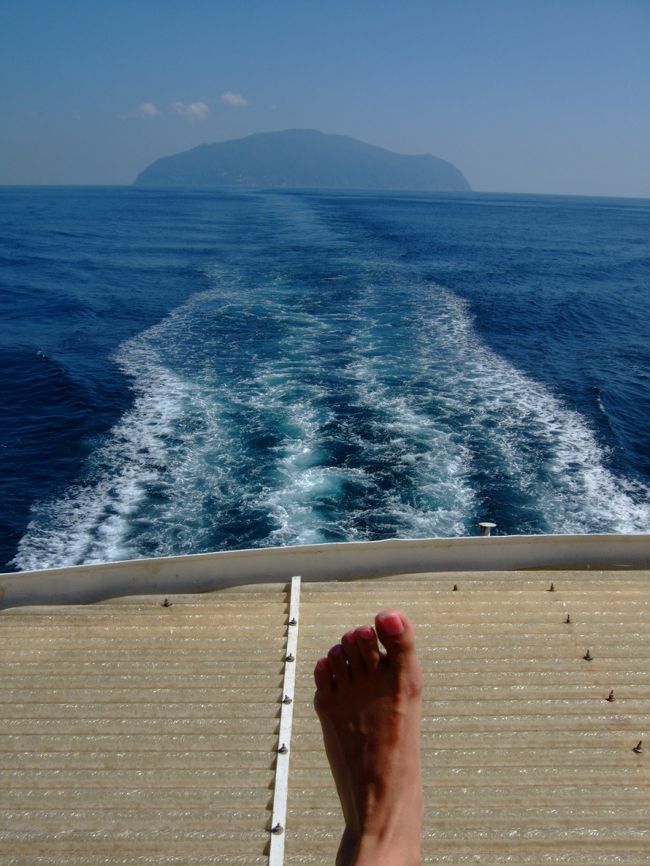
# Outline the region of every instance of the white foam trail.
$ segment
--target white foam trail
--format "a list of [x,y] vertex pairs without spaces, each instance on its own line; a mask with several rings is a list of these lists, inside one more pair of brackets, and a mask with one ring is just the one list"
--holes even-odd
[[462,443],[455,441],[453,435],[429,416],[423,400],[412,394],[401,393],[382,382],[378,373],[379,362],[371,357],[352,363],[351,370],[355,376],[359,402],[370,412],[379,408],[386,417],[380,424],[389,435],[383,448],[385,461],[401,463],[410,469],[412,477],[412,502],[405,501],[402,491],[394,490],[386,495],[385,509],[397,523],[396,535],[406,537],[464,535],[468,528],[468,517],[476,510],[475,497],[469,479],[471,465],[470,452]]
[[[193,329],[201,330],[203,320],[200,314],[205,305],[215,301],[215,291],[196,295],[156,325],[122,345],[114,359],[131,380],[136,397],[133,406],[107,435],[104,444],[88,459],[87,483],[70,488],[60,499],[35,504],[34,516],[19,544],[13,564],[23,570],[204,550],[212,526],[205,523],[203,511],[206,499],[225,500],[223,488],[233,489],[231,475],[237,460],[237,444],[229,439],[218,385],[206,374],[198,379],[182,373],[201,353],[200,332],[195,339],[180,339]],[[225,286],[217,300],[224,304],[235,290]],[[171,371],[169,354],[176,369]]]
[[[320,390],[300,381],[309,362],[301,363],[301,346],[308,333],[315,337],[324,327],[317,318],[274,309],[267,314],[292,319],[285,356],[260,369],[254,381],[224,382],[210,355],[210,341],[203,329],[207,307],[217,307],[221,313],[232,303],[238,315],[258,313],[254,294],[247,300],[245,288],[220,283],[219,289],[197,295],[157,325],[121,346],[115,360],[132,380],[136,397],[133,407],[107,435],[105,444],[90,457],[87,486],[75,485],[60,499],[38,504],[13,563],[22,570],[212,549],[214,534],[231,509],[266,511],[275,529],[259,544],[304,543],[322,539],[319,520],[314,516],[313,502],[347,472],[317,465],[320,424],[314,406]],[[256,466],[246,467],[248,431],[242,418],[254,418],[256,424],[277,423],[286,431],[282,444],[276,449],[276,478],[272,487],[262,485],[255,476]]]
[[284,320],[287,328],[282,357],[262,365],[259,369],[246,400],[259,416],[273,418],[283,433],[282,440],[274,450],[274,485],[260,491],[257,505],[266,511],[275,527],[260,545],[322,544],[327,530],[341,532],[340,519],[330,523],[317,512],[322,502],[336,503],[341,484],[360,474],[349,468],[323,465],[323,428],[333,420],[332,413],[322,408],[323,399],[327,396],[327,388],[317,383],[320,364],[318,343],[332,333],[333,325],[314,315],[278,310],[277,315]]
[[[650,524],[649,490],[634,486],[615,477],[606,467],[606,453],[580,414],[567,408],[545,387],[529,378],[482,343],[475,331],[467,303],[444,289],[441,297],[449,314],[438,319],[436,340],[449,364],[443,397],[452,415],[466,412],[468,405],[473,407],[471,425],[474,430],[491,430],[485,446],[500,456],[513,481],[523,492],[531,494],[551,533],[615,532],[632,533],[647,531]],[[430,354],[431,349],[424,347],[422,351]]]
[[[74,486],[62,499],[38,505],[14,561],[17,568],[28,569],[202,550],[214,547],[215,528],[238,522],[231,515],[265,514],[270,529],[265,537],[251,536],[251,544],[315,543],[334,538],[451,536],[467,534],[477,516],[480,504],[473,477],[478,466],[494,459],[507,475],[508,485],[528,498],[550,532],[647,532],[650,521],[647,490],[629,486],[606,468],[606,455],[581,416],[481,343],[466,303],[448,291],[431,285],[429,299],[417,298],[398,322],[384,308],[389,271],[383,270],[375,292],[372,279],[345,312],[313,313],[288,308],[282,291],[264,297],[233,281],[192,299],[160,323],[122,346],[116,360],[133,381],[135,402],[89,461],[88,484]],[[281,357],[251,365],[251,378],[236,377],[236,359],[223,358],[216,367],[205,325],[211,312],[231,309],[237,317],[269,316],[282,328],[283,340]],[[250,447],[246,419],[275,428],[279,441],[260,472]],[[361,457],[354,465],[332,465],[326,450],[331,429],[350,438]],[[332,405],[348,399],[367,423],[343,429]],[[332,380],[332,355],[322,380],[320,346],[339,342],[343,366]],[[373,461],[398,483],[386,490],[373,473]],[[394,354],[392,342],[398,335],[409,340],[409,357]],[[349,485],[357,492],[344,509],[340,492]],[[418,286],[407,286],[404,298],[416,297]],[[237,546],[237,537],[223,543]]]
[[[431,414],[430,401],[435,385],[435,370],[431,358],[422,356],[414,366],[409,358],[396,357],[393,347],[398,331],[408,319],[408,311],[404,309],[402,321],[393,323],[383,307],[391,292],[387,291],[386,280],[392,274],[381,272],[376,279],[371,273],[367,280],[366,291],[359,296],[356,314],[358,327],[351,341],[352,355],[347,371],[359,405],[373,422],[374,434],[371,441],[361,443],[363,448],[375,452],[387,467],[392,466],[398,476],[403,468],[404,487],[383,492],[381,508],[396,537],[459,536],[471,531],[470,520],[478,505],[471,484],[471,452],[453,431]],[[431,340],[436,339],[428,321],[423,324],[418,311],[417,321],[408,323],[409,339],[423,327]],[[413,382],[416,376],[430,378],[429,388],[417,389]]]
[[[486,346],[477,335],[467,302],[439,286],[410,285],[405,293],[397,272],[391,291],[404,304],[400,323],[380,315],[388,293],[385,272],[369,279],[366,297],[360,300],[357,358],[349,367],[357,382],[359,400],[369,413],[382,409],[382,424],[390,439],[384,446],[385,460],[402,459],[412,462],[417,503],[408,506],[398,490],[390,497],[393,516],[403,523],[397,534],[458,535],[472,530],[471,522],[490,516],[482,513],[474,474],[497,467],[507,485],[540,516],[544,531],[559,533],[613,532],[646,532],[650,526],[650,490],[616,477],[606,466],[607,455],[582,416],[564,406],[547,388],[531,379]],[[409,343],[409,357],[394,357],[391,344],[406,332]]]
[[[387,528],[386,536],[463,535],[473,494],[465,476],[464,450],[419,407],[409,404],[407,397],[382,385],[375,372],[376,358],[368,363],[350,332],[364,327],[373,314],[353,309],[345,312],[328,310],[324,317],[303,312],[277,311],[277,315],[289,320],[282,357],[261,367],[254,385],[255,398],[247,397],[258,414],[279,418],[286,435],[276,450],[275,485],[261,492],[258,504],[267,510],[277,526],[262,543],[271,545],[319,543],[334,538],[356,540],[376,536],[380,524]],[[363,466],[332,465],[326,461],[328,444],[326,429],[342,430],[334,411],[322,409],[328,395],[343,406],[350,397],[370,411],[381,405],[386,416],[382,428],[390,431],[390,443],[379,457],[388,464],[394,451],[397,468],[415,474],[420,484],[411,492],[382,490],[371,470]],[[347,368],[336,370],[336,384],[318,385],[322,365],[321,346],[333,338],[340,347],[340,358],[347,361]],[[376,444],[367,441],[354,429],[346,433],[362,454],[378,453]],[[355,500],[343,508],[341,491],[351,482],[357,492]],[[412,440],[418,439],[417,453]]]
[[[284,416],[284,426],[287,432],[281,445],[276,449],[277,457],[275,467],[278,479],[273,489],[265,490],[260,504],[266,508],[277,526],[263,543],[271,545],[290,544],[316,544],[325,541],[325,530],[342,531],[340,517],[328,524],[317,513],[319,504],[329,502],[335,511],[342,483],[361,475],[358,471],[348,468],[323,465],[321,444],[323,439],[322,428],[325,420],[315,409],[315,390],[297,400],[292,400],[287,392],[291,390],[293,382],[287,381],[284,388],[265,395],[266,407]],[[350,531],[350,538],[356,538],[356,532]]]
[[125,371],[140,369],[139,377],[134,386],[137,394],[133,407],[113,429],[105,444],[92,456],[91,464],[94,480],[86,485],[73,487],[61,499],[39,504],[35,508],[35,514],[19,544],[14,564],[22,570],[71,565],[129,558],[139,555],[138,547],[128,543],[130,519],[146,496],[148,486],[158,481],[165,471],[167,460],[166,440],[184,409],[185,383],[153,360],[144,341],[137,338],[123,347],[117,359]]

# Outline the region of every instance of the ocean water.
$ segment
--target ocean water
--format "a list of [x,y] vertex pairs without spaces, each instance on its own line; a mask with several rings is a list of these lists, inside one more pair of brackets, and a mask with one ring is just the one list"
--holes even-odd
[[0,562],[6,570],[236,548],[404,537],[473,535],[480,519],[494,520],[500,533],[644,532],[650,530],[650,201],[529,196],[216,191],[133,188],[6,188],[0,190],[0,261],[1,287]]

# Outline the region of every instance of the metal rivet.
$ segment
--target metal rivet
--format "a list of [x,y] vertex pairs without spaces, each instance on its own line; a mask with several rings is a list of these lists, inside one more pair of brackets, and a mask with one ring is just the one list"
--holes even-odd
[[291,704],[292,702],[292,698],[285,694],[285,695],[282,701],[283,704]]
[[453,591],[458,591],[458,585],[456,584],[454,584],[453,589]]
[[284,828],[283,827],[280,823],[275,824],[271,829],[271,833],[278,835],[283,833]]
[[291,626],[295,626],[297,623],[297,621],[295,617],[292,617],[289,621],[289,625]]
[[614,694],[614,690],[611,690],[607,698],[605,699],[609,702],[614,702],[615,700]]
[[638,754],[642,752],[643,750],[642,744],[642,740],[641,739],[633,749],[634,752]]
[[565,622],[566,624],[570,624],[571,622],[570,614],[567,614],[567,616]]
[[586,653],[583,657],[585,660],[590,661],[593,659],[593,658],[590,653],[589,648]]
[[277,750],[279,754],[286,754],[288,751],[287,745],[283,743]]
[[172,602],[167,598],[166,597],[162,603],[163,608],[164,607],[170,607],[172,606]]
[[293,654],[289,653],[286,657],[286,661],[288,662],[292,662],[295,661],[295,658]]
[[555,590],[554,583],[551,583],[548,591],[550,592],[554,592]]

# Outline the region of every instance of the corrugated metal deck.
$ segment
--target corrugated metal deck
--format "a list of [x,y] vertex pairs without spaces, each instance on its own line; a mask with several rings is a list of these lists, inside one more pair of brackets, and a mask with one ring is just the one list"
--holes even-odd
[[[425,680],[423,751],[425,795],[424,861],[442,864],[650,864],[650,571],[560,572],[556,571],[414,575],[341,583],[302,583],[285,859],[288,864],[332,864],[342,825],[312,706],[312,664],[346,629],[370,620],[376,609],[399,606],[414,620]],[[16,608],[0,612],[0,862],[9,866],[50,866],[54,864],[267,864],[288,619],[289,585],[269,584],[170,598],[172,606],[162,607],[162,597],[127,598],[91,605]],[[646,741],[640,754],[632,751],[640,739]]]

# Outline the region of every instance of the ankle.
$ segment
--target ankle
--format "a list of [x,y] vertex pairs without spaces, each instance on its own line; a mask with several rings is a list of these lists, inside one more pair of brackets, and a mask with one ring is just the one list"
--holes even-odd
[[409,838],[390,839],[367,835],[363,835],[360,839],[355,857],[352,862],[352,866],[421,866],[421,840]]

